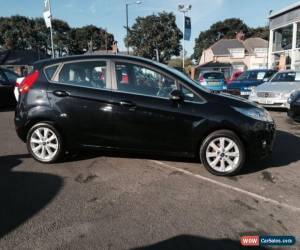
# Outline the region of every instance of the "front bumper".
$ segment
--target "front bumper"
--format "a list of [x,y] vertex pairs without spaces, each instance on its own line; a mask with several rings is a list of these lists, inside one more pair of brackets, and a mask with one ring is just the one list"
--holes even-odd
[[272,152],[276,136],[276,127],[275,123],[265,122],[260,122],[255,125],[257,127],[256,128],[252,133],[247,135],[248,139],[247,137],[248,144],[246,145],[247,149],[247,153],[249,160],[261,159],[266,157],[270,155]]
[[287,98],[271,97],[263,97],[251,96],[250,94],[249,100],[258,104],[265,107],[278,108],[282,108],[287,109],[288,107]]

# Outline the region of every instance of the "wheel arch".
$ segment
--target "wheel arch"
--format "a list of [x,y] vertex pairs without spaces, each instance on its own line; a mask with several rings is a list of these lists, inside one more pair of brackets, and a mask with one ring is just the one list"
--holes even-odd
[[30,129],[34,126],[39,123],[46,123],[50,124],[57,129],[57,130],[60,134],[60,135],[64,141],[67,139],[64,131],[60,125],[52,119],[48,117],[44,117],[42,116],[40,117],[35,117],[31,119],[26,123],[25,128],[25,136],[24,140],[26,141],[27,136]]
[[196,144],[195,153],[196,157],[199,158],[199,153],[201,146],[205,139],[206,138],[211,134],[217,131],[224,130],[230,131],[236,134],[243,144],[245,148],[246,152],[247,150],[247,143],[245,139],[243,138],[242,133],[241,131],[233,126],[225,125],[215,125],[217,126],[213,126],[208,129],[203,133],[201,135],[198,139]]

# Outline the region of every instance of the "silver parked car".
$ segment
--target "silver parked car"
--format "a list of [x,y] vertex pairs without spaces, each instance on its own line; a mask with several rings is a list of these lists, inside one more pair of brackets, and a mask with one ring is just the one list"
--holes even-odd
[[266,107],[283,108],[288,108],[288,104],[287,101],[292,92],[296,90],[300,90],[300,71],[282,71],[275,74],[271,80],[253,89],[249,97],[249,100],[257,103],[261,105]]

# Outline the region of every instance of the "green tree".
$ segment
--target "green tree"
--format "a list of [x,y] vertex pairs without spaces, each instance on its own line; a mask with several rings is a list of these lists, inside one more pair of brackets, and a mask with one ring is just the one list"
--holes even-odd
[[92,25],[88,25],[90,26],[86,26],[79,28],[73,28],[70,33],[70,53],[73,54],[81,54],[88,50],[89,48],[89,44],[92,40],[93,50],[104,50],[111,47],[112,43],[114,40],[114,36],[103,29]]
[[[0,48],[4,49],[27,50],[31,50],[40,51],[46,53],[50,53],[51,49],[50,31],[46,26],[43,18],[37,18],[33,19],[22,16],[13,16],[9,17],[0,17]],[[53,30],[54,48],[57,55],[61,56],[65,54],[81,54],[88,49],[88,44],[92,38],[94,50],[109,48],[111,45],[114,39],[113,35],[100,28],[91,25],[80,28],[76,28],[72,29],[66,22],[54,18],[52,22]]]
[[128,37],[125,38],[125,44],[127,44],[133,48],[134,54],[151,59],[156,57],[156,49],[159,51],[160,61],[166,62],[173,56],[179,56],[181,48],[180,43],[180,39],[182,39],[182,33],[176,24],[176,19],[173,13],[162,12],[155,15],[151,15],[144,17],[138,17],[132,27],[128,31]]
[[223,21],[220,21],[213,24],[208,30],[201,32],[200,32],[199,36],[195,40],[195,44],[193,58],[197,60],[201,58],[200,57],[203,51],[209,47],[217,41],[222,38],[235,38],[236,34],[241,31],[245,34],[246,38],[247,36],[248,38],[251,33],[250,29],[241,19],[235,18],[231,18]]
[[[181,69],[182,67],[182,58],[180,57],[176,57],[178,58],[173,58],[168,61],[168,65],[177,69]],[[192,60],[190,58],[186,58],[185,61],[185,72],[188,73],[189,73],[192,66],[194,65]]]
[[0,21],[0,32],[1,36],[0,41],[2,46],[7,49],[21,49],[25,50],[31,48],[31,44],[30,44],[32,33],[33,20],[22,16],[17,15],[9,18],[1,18]]
[[262,26],[264,27],[251,28],[250,31],[251,37],[257,37],[267,40],[269,40],[269,27],[267,26]]

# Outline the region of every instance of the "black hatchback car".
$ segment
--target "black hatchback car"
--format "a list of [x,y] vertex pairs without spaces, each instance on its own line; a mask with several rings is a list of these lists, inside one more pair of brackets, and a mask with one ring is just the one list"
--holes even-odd
[[20,96],[15,115],[16,130],[20,138],[27,143],[28,151],[38,162],[49,163],[56,162],[66,151],[76,148],[97,148],[122,149],[163,154],[169,153],[178,156],[199,156],[205,167],[212,173],[218,175],[231,175],[237,173],[243,165],[246,158],[266,156],[271,152],[275,133],[275,125],[268,112],[264,109],[246,101],[230,95],[213,93],[190,79],[180,72],[165,65],[149,60],[137,57],[107,54],[98,56],[78,56],[37,62],[34,66],[34,71],[24,79],[20,88]]
[[290,96],[288,100],[288,107],[289,105],[288,112],[288,116],[295,120],[295,121],[300,122],[300,91],[294,91]]

